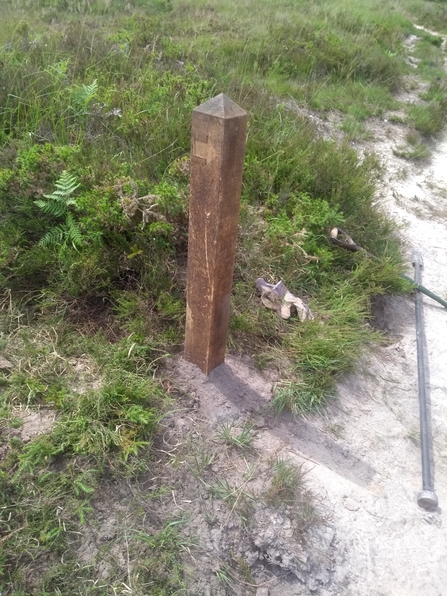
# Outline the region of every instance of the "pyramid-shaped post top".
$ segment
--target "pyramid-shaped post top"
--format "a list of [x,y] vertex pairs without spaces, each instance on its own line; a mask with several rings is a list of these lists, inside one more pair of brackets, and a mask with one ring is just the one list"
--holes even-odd
[[237,104],[226,95],[222,93],[202,104],[193,110],[193,112],[205,114],[224,119],[231,119],[235,118],[246,117],[247,113]]

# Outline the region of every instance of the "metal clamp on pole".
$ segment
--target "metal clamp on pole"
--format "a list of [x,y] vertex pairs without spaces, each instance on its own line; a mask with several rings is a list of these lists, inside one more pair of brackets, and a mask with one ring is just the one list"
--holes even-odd
[[[416,332],[417,348],[418,378],[418,386],[420,418],[421,453],[422,467],[422,474],[423,488],[419,493],[417,499],[418,505],[423,508],[428,510],[435,509],[438,504],[438,499],[434,491],[433,487],[430,463],[430,439],[428,423],[426,396],[425,357],[425,348],[424,333],[422,311],[422,296],[420,292],[415,292],[415,299]],[[413,265],[415,270],[414,279],[415,283],[420,285],[422,278],[422,268],[423,266],[422,257],[419,252],[413,250]]]

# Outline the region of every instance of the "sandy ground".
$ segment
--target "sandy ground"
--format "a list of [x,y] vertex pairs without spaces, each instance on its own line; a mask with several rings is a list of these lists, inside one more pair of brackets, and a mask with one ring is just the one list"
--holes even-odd
[[[354,453],[359,454],[375,472],[369,485],[348,484],[342,479],[334,480],[339,497],[347,493],[360,504],[358,510],[351,514],[335,504],[334,514],[339,534],[350,542],[349,559],[355,571],[352,585],[356,594],[386,594],[439,596],[447,594],[447,534],[442,514],[447,502],[447,366],[447,311],[435,302],[423,297],[427,353],[428,393],[433,441],[433,461],[435,488],[440,507],[434,513],[427,513],[416,505],[417,492],[422,488],[418,425],[417,362],[415,336],[414,307],[412,301],[396,298],[385,301],[380,318],[395,341],[365,362],[362,370],[339,385],[339,401],[345,422],[343,439]],[[447,251],[446,224],[447,138],[435,148],[431,162],[415,168],[406,167],[406,178],[402,180],[402,163],[392,155],[389,138],[374,143],[387,165],[388,176],[382,192],[384,205],[389,214],[400,223],[407,242],[408,272],[411,273],[411,247],[418,249],[424,258],[423,284],[445,299],[447,292],[447,272],[445,258]],[[388,136],[399,136],[400,131],[387,127]],[[323,481],[324,475],[315,470],[315,479]]]

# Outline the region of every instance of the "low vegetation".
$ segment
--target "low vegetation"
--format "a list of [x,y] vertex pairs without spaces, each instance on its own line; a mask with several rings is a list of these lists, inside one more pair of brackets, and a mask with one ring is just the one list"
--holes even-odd
[[[111,571],[99,582],[92,565],[78,563],[76,536],[86,519],[93,519],[97,495],[125,478],[134,483],[154,465],[152,448],[160,422],[174,403],[175,392],[161,374],[164,357],[181,352],[184,325],[191,109],[223,91],[249,112],[239,239],[231,312],[229,351],[249,354],[260,367],[275,365],[282,374],[274,400],[277,409],[296,413],[319,410],[333,391],[336,376],[351,369],[364,346],[380,337],[368,324],[371,295],[409,290],[398,274],[402,267],[399,244],[392,224],[382,214],[373,199],[382,167],[372,153],[360,158],[349,142],[368,137],[364,123],[399,107],[412,130],[401,156],[413,159],[426,157],[426,141],[444,127],[447,104],[441,37],[415,29],[412,22],[441,31],[447,27],[445,3],[416,0],[412,3],[339,1],[328,5],[300,0],[252,3],[155,0],[30,1],[4,0],[0,39],[0,354],[13,366],[3,369],[0,389],[1,469],[0,591],[11,596],[55,594],[172,594],[186,586],[178,553],[192,548],[194,537],[184,538],[179,520],[159,520],[157,532],[129,531],[125,539],[145,545],[147,556],[140,575],[132,575],[132,591],[125,592],[127,578]],[[261,276],[270,282],[282,279],[291,291],[308,301],[316,319],[301,325],[295,320],[283,321],[261,307],[253,292],[256,278]],[[286,461],[276,461],[265,501],[280,506],[298,499],[300,476]],[[415,72],[406,62],[405,35],[416,34],[417,75],[427,80],[428,89],[417,106],[399,106],[394,95]],[[249,521],[252,495],[217,478],[206,489]],[[326,238],[332,226],[344,227],[359,243],[380,258],[377,262],[333,249]],[[249,421],[243,427],[223,426],[217,439],[238,455],[252,447],[253,429]],[[51,412],[55,420],[48,432],[23,443],[19,430],[30,411]],[[212,445],[190,456],[196,476],[202,477],[217,455]],[[328,140],[319,126],[335,112],[341,117],[344,140]],[[229,575],[226,561],[214,572],[222,584]],[[163,495],[163,482],[153,489]]]

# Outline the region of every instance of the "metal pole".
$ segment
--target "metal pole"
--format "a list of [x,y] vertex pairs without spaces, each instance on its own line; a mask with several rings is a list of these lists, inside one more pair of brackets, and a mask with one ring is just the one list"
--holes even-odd
[[[417,499],[418,505],[425,509],[433,509],[437,507],[438,503],[438,499],[433,489],[430,461],[430,438],[428,424],[426,397],[425,358],[425,350],[424,333],[422,313],[422,296],[419,292],[415,292],[415,299],[416,333],[417,348],[418,382],[420,421],[421,451],[423,488],[419,493]],[[414,280],[416,284],[420,285],[422,278],[422,257],[419,252],[413,250],[413,264],[415,271]]]

